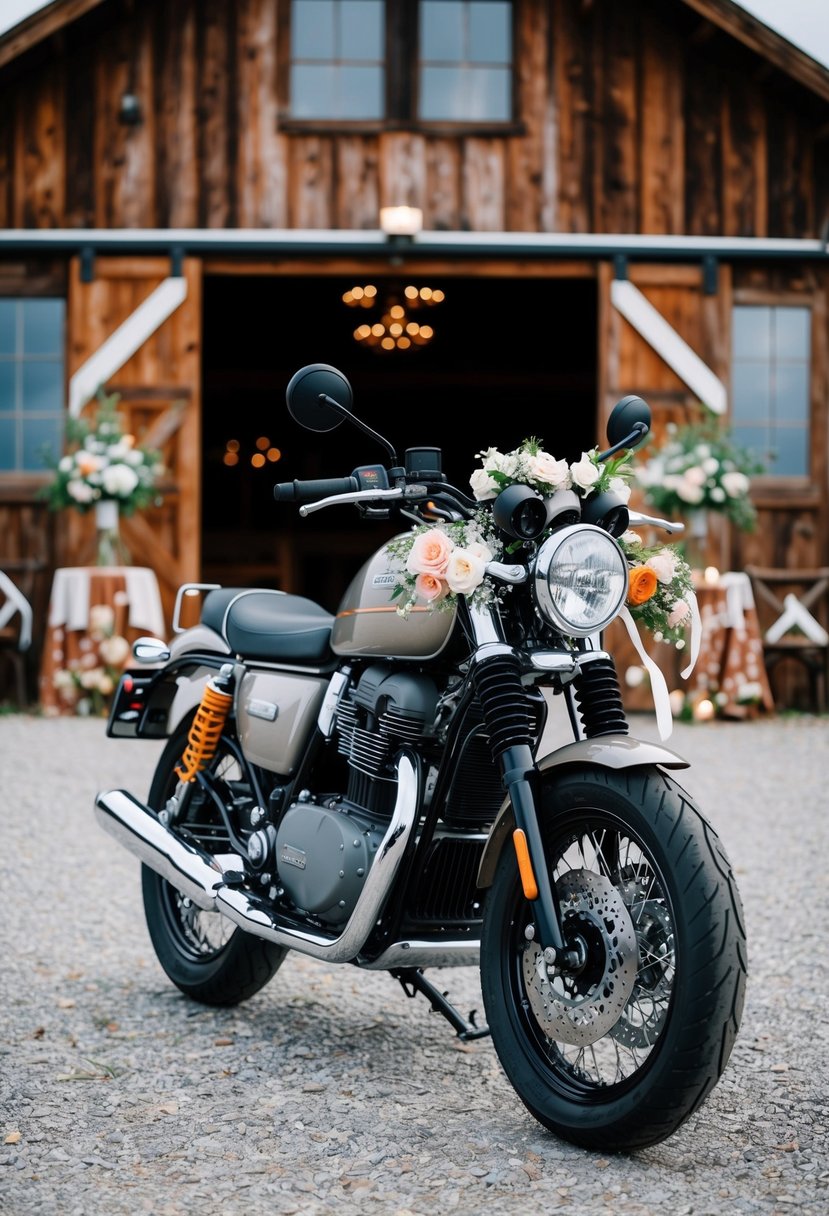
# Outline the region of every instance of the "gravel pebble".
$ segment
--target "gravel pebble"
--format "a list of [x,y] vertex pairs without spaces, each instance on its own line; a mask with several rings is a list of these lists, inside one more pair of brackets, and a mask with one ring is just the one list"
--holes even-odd
[[[138,862],[97,826],[91,807],[97,789],[121,785],[144,797],[161,744],[107,740],[99,720],[8,714],[0,717],[0,785],[3,790],[3,1000],[0,1004],[0,1209],[12,1216],[179,1216],[221,1210],[224,1216],[327,1216],[334,1211],[430,1216],[441,1209],[469,1216],[560,1211],[588,1216],[651,1216],[655,1210],[695,1216],[776,1216],[795,1207],[802,1216],[824,1216],[829,1209],[826,1102],[829,1085],[829,953],[826,946],[829,718],[795,714],[751,722],[677,723],[667,746],[692,762],[681,780],[719,832],[738,875],[749,933],[749,985],[742,1029],[725,1074],[703,1107],[666,1143],[630,1156],[606,1156],[577,1149],[550,1135],[527,1114],[503,1075],[488,1038],[461,1045],[449,1024],[386,975],[321,963],[292,953],[264,991],[234,1010],[194,1007],[170,984],[155,958],[143,920]],[[465,1015],[483,1006],[475,967],[430,973]],[[636,715],[631,733],[655,741],[653,720]]]

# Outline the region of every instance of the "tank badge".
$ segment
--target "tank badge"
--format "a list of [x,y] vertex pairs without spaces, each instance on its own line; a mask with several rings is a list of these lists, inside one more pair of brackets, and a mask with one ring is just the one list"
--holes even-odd
[[282,847],[280,857],[281,861],[301,869],[306,869],[306,856],[304,852],[285,843]]
[[387,572],[375,574],[372,579],[372,586],[377,587],[389,587],[394,586],[396,579],[395,574],[391,571],[385,571]]

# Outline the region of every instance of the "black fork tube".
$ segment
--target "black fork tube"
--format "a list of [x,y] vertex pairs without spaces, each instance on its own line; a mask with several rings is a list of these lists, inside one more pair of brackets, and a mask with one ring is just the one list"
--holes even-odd
[[561,928],[558,905],[553,893],[538,822],[537,803],[534,788],[537,784],[534,759],[529,746],[508,747],[500,758],[504,784],[512,804],[516,826],[524,832],[538,892],[537,897],[532,903],[537,932],[542,948],[552,947],[559,958],[565,953],[565,945]]

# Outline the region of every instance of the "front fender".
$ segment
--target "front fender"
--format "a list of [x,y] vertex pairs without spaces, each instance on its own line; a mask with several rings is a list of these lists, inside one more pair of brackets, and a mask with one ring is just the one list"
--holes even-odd
[[[636,739],[626,735],[607,735],[568,744],[548,754],[537,763],[537,769],[542,775],[558,768],[581,766],[617,769],[646,765],[658,765],[668,768],[688,768],[690,763],[662,745]],[[484,889],[490,886],[504,844],[511,837],[515,825],[512,804],[507,798],[500,808],[489,834],[478,869],[477,886]]]

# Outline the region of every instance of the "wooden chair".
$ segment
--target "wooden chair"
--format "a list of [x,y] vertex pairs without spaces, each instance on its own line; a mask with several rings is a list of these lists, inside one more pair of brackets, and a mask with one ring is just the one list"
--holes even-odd
[[29,703],[30,652],[32,643],[33,621],[33,612],[30,600],[5,570],[0,570],[0,658],[12,669],[18,708],[27,708]]
[[829,709],[829,633],[826,628],[829,599],[829,567],[806,569],[781,569],[747,566],[762,627],[764,657],[770,681],[775,667],[787,660],[793,660],[804,668],[807,676],[812,709],[817,713]]

